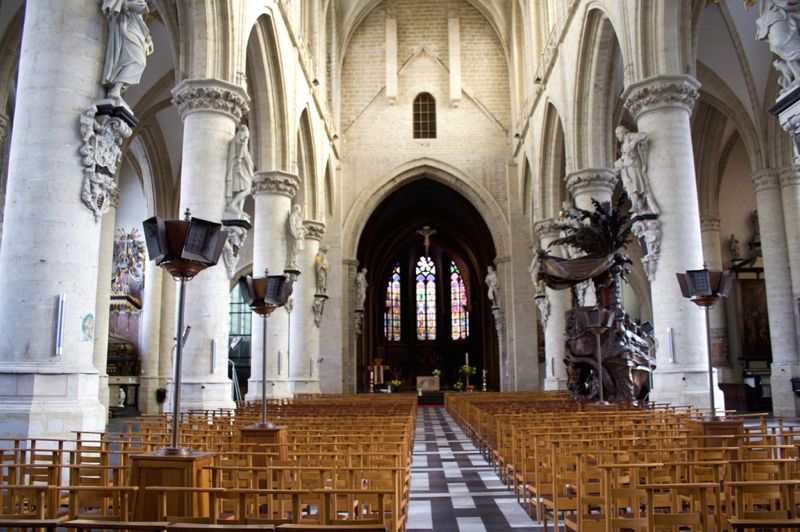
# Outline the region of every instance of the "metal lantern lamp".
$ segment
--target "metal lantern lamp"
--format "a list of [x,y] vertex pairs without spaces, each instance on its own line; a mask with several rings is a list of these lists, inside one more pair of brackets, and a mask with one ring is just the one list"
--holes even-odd
[[713,377],[712,352],[709,318],[709,311],[719,300],[728,296],[732,288],[734,280],[734,275],[730,270],[720,271],[709,270],[705,264],[701,270],[689,270],[685,273],[676,274],[683,296],[704,309],[707,341],[708,373],[710,401],[712,416],[716,417]]
[[615,316],[615,312],[604,308],[594,307],[595,308],[585,310],[584,313],[586,321],[586,327],[591,333],[595,335],[596,345],[596,351],[598,374],[599,396],[599,402],[604,402],[604,394],[602,372],[602,353],[601,336],[607,332],[612,327]]
[[221,224],[192,217],[188,207],[183,220],[166,220],[159,217],[153,217],[143,222],[144,234],[149,256],[159,266],[165,269],[179,284],[179,304],[178,308],[176,352],[174,366],[174,380],[172,432],[171,446],[162,449],[163,454],[182,455],[187,454],[187,449],[178,447],[180,404],[182,355],[184,340],[183,336],[186,283],[206,268],[217,264],[227,236],[221,229]]
[[273,428],[276,426],[267,420],[266,376],[267,358],[267,318],[277,308],[285,305],[293,290],[294,275],[288,271],[282,275],[269,275],[266,269],[263,278],[255,278],[251,276],[243,277],[238,282],[243,299],[251,307],[252,311],[260,315],[263,320],[262,365],[262,389],[261,420],[254,428]]

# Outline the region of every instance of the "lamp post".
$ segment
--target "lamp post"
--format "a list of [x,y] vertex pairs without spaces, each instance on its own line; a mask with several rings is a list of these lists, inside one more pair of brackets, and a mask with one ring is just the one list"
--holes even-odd
[[598,307],[585,310],[586,327],[591,333],[595,335],[599,391],[599,400],[602,404],[604,401],[602,353],[601,336],[611,328],[615,317],[614,311]]
[[683,297],[687,298],[704,310],[707,341],[708,374],[710,398],[710,404],[712,412],[712,417],[716,417],[713,376],[713,372],[709,318],[709,311],[720,299],[728,296],[733,285],[734,279],[734,274],[730,270],[720,271],[710,271],[704,263],[702,270],[689,270],[685,273],[676,273]]
[[153,217],[143,222],[144,233],[149,256],[159,266],[165,269],[179,284],[179,301],[177,321],[177,337],[174,370],[174,380],[172,432],[171,446],[162,449],[163,454],[172,455],[184,455],[188,452],[186,448],[178,447],[182,355],[184,340],[183,336],[186,283],[206,268],[217,264],[226,238],[220,224],[192,217],[187,207],[183,220],[166,220],[159,217]]
[[262,391],[261,420],[254,428],[266,428],[271,429],[276,426],[267,420],[266,374],[267,358],[267,318],[277,308],[285,305],[293,289],[294,275],[288,271],[282,275],[268,275],[268,270],[266,270],[263,278],[256,278],[249,276],[240,278],[239,285],[244,301],[251,307],[252,311],[260,315],[263,321],[262,364]]

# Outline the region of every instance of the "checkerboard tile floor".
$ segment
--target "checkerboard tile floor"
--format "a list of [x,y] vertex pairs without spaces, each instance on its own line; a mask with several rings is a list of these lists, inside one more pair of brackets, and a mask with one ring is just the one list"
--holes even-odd
[[408,532],[464,532],[541,531],[542,527],[529,517],[510,490],[505,487],[491,467],[443,407],[419,408],[413,453],[411,487],[407,526]]

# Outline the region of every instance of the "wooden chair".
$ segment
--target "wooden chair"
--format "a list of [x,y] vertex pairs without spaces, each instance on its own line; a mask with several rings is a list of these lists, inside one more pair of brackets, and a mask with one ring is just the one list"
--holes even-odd
[[[132,521],[132,500],[138,491],[138,487],[128,486],[70,486],[63,489],[68,492],[69,500],[69,519],[61,525],[73,529],[146,530],[153,531],[164,531],[168,523],[157,521]],[[88,503],[81,499],[92,501]]]
[[796,497],[796,490],[800,483],[800,479],[783,480],[777,479],[769,480],[731,481],[726,484],[732,493],[732,508],[727,522],[733,530],[741,530],[763,528],[773,530],[795,530],[800,529],[800,519],[797,514]]
[[647,501],[646,512],[649,532],[664,531],[690,530],[700,532],[720,532],[721,528],[720,499],[720,484],[712,482],[702,483],[688,483],[679,483],[646,484],[641,486],[647,491]]
[[0,526],[7,530],[24,529],[54,529],[63,523],[66,519],[66,515],[58,516],[58,507],[48,506],[48,501],[57,500],[59,487],[43,485],[2,485],[0,489]]

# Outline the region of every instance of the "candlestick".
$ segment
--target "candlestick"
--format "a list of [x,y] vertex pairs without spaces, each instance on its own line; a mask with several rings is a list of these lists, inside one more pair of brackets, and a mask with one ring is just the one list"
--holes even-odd
[[465,352],[465,365],[468,366],[469,366],[469,357],[468,352]]

